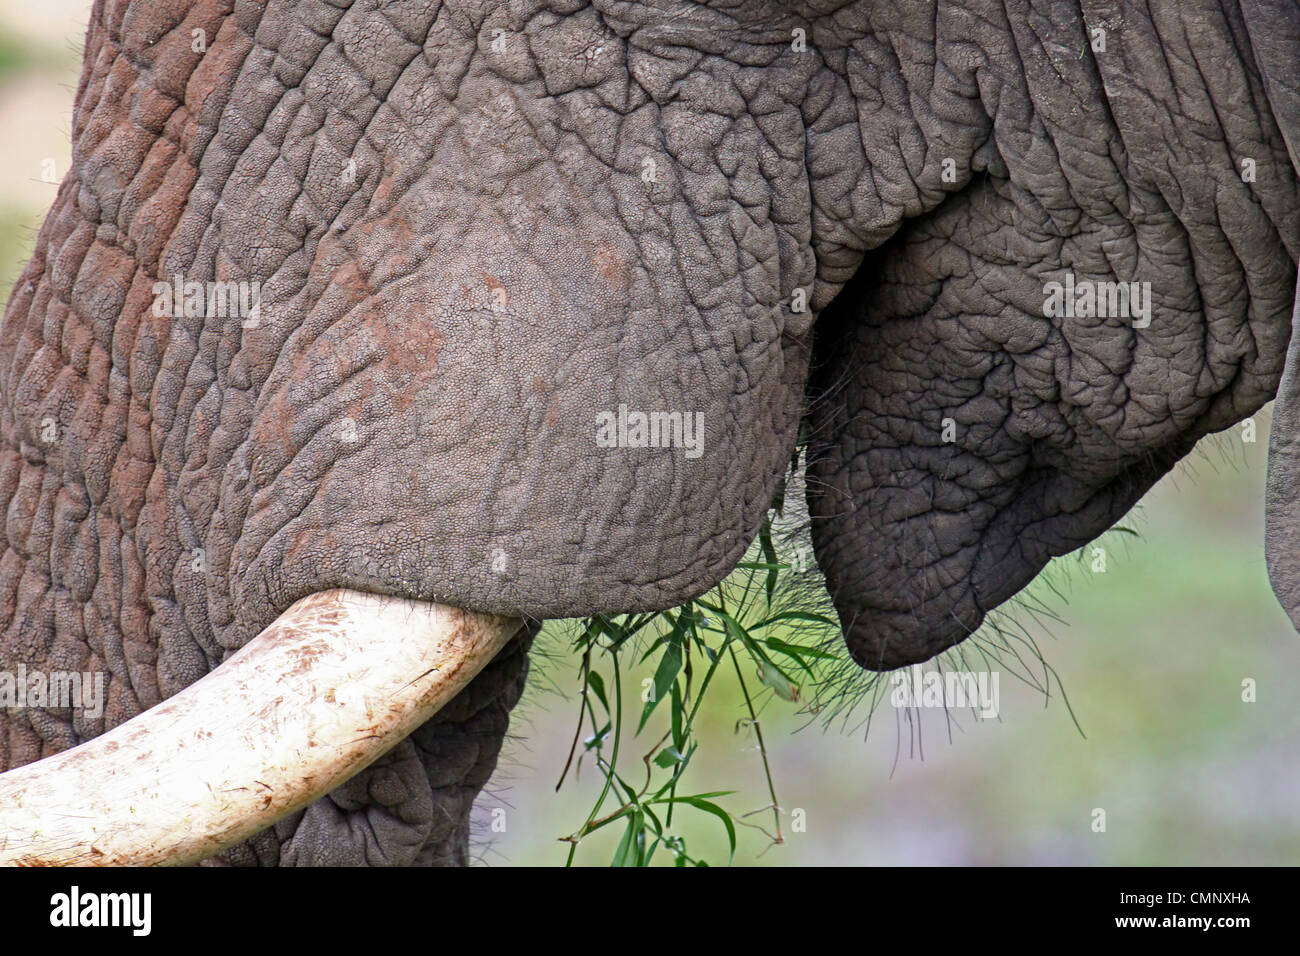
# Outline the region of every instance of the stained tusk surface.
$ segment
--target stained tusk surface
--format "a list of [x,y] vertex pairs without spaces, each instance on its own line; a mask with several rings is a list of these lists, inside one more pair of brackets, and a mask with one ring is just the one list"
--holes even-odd
[[467,685],[522,626],[522,620],[346,590],[330,590],[302,598],[231,658],[185,690],[112,730],[77,747],[0,775],[0,865],[154,865],[192,863],[237,843],[330,791],[391,749]]

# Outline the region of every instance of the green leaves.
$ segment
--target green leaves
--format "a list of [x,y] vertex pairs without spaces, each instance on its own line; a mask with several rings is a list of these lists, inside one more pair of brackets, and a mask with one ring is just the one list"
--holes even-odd
[[630,817],[622,839],[611,863],[613,867],[634,866],[640,866],[645,854],[644,835],[644,813],[639,810],[632,813]]
[[[571,762],[593,759],[604,784],[584,823],[563,841],[569,843],[568,863],[573,863],[580,842],[609,826],[622,830],[609,863],[614,866],[649,866],[661,850],[669,853],[675,866],[706,866],[709,862],[688,852],[686,838],[674,825],[674,814],[689,811],[717,821],[727,849],[726,864],[734,861],[738,846],[738,816],[717,800],[734,794],[734,790],[682,795],[678,791],[702,743],[696,732],[697,718],[725,657],[733,661],[734,679],[749,716],[740,722],[757,737],[770,802],[759,810],[772,812],[774,833],[747,822],[774,842],[782,843],[780,813],[757,710],[745,675],[756,675],[758,688],[789,704],[801,700],[801,685],[791,676],[816,685],[842,658],[826,649],[838,635],[838,624],[825,614],[782,606],[781,575],[791,567],[781,561],[771,527],[765,522],[754,543],[754,559],[740,564],[732,577],[701,599],[663,613],[585,618],[572,645],[583,654],[583,691]],[[651,678],[633,677],[633,699],[641,704],[634,732],[625,726],[623,682],[628,666],[654,670]],[[619,765],[629,746],[637,753],[624,770]],[[737,652],[753,662],[754,672],[741,667]]]
[[609,711],[609,707],[604,690],[604,684],[600,674],[596,672],[592,672],[589,676],[590,688],[607,712]]
[[664,649],[654,676],[650,699],[646,702],[637,730],[638,735],[660,701],[669,695],[670,688],[674,686],[682,665],[682,622],[680,616],[666,640]]
[[782,699],[792,702],[797,701],[799,697],[799,688],[774,664],[770,660],[764,659],[759,662],[759,677],[761,682],[772,689]]
[[765,560],[769,565],[765,585],[765,591],[769,608],[772,602],[779,574],[776,551],[772,541],[770,526],[768,521],[764,521],[759,534],[760,546]]
[[736,830],[729,814],[716,804],[704,799],[700,796],[678,798],[679,800],[707,813],[714,815],[723,823],[728,839],[730,852],[728,859],[728,866],[734,859],[736,844]]
[[799,688],[768,656],[746,627],[722,609],[709,607],[723,619],[727,632],[742,644],[755,660],[758,667],[758,675],[761,682],[776,692],[779,696],[788,701],[797,701],[799,697]]
[[664,768],[669,768],[681,762],[685,759],[681,752],[674,745],[661,750],[654,760],[655,765]]

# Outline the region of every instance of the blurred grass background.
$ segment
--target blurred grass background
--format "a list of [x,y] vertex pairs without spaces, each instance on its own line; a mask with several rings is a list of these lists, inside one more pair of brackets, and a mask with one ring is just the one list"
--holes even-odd
[[[787,838],[775,847],[757,830],[742,828],[737,862],[762,865],[855,864],[1294,864],[1300,861],[1300,715],[1300,640],[1270,594],[1263,556],[1263,494],[1268,428],[1268,411],[1256,415],[1257,441],[1245,442],[1240,427],[1206,441],[1123,522],[1142,537],[1107,537],[1107,573],[1095,574],[1076,557],[1061,558],[1049,570],[1064,598],[1047,599],[1065,623],[1028,626],[1044,656],[1063,681],[1084,737],[1058,695],[1049,700],[1003,673],[1001,720],[980,723],[961,713],[950,729],[940,711],[924,711],[919,733],[885,703],[866,736],[855,722],[847,732],[825,732],[782,700],[765,697],[761,718]],[[42,163],[52,158],[60,178],[68,168],[70,114],[88,5],[84,0],[0,1],[0,287],[7,292],[22,267],[56,187],[41,180]],[[584,821],[599,780],[590,767],[555,793],[577,720],[578,660],[560,655],[536,667],[505,758],[482,804],[480,857],[490,865],[561,863],[567,846],[556,841]],[[769,802],[752,730],[736,727],[746,712],[733,680],[720,686],[702,714],[702,749],[690,771],[691,791],[740,790],[719,801],[736,815]],[[675,820],[694,855],[725,862],[727,844],[716,819],[688,811]],[[612,857],[621,828],[612,827],[583,841],[576,862],[602,865]],[[1242,680],[1257,681],[1257,702],[1242,702]],[[790,810],[803,810],[807,830],[792,833]],[[649,744],[637,741],[625,766],[629,773]],[[1094,808],[1106,810],[1106,832],[1092,831]],[[771,830],[771,814],[747,818]],[[649,672],[629,675],[633,688]]]

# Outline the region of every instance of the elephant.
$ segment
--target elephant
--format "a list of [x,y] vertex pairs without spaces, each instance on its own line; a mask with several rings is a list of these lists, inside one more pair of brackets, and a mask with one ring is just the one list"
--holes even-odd
[[[102,714],[35,706],[0,711],[0,779],[37,820],[56,814],[77,754],[176,702],[199,729],[174,747],[243,750],[258,734],[225,737],[234,698],[198,690],[237,665],[263,681],[247,708],[272,713],[291,675],[309,675],[355,623],[361,656],[475,632],[474,667],[422,664],[394,687],[437,674],[439,709],[410,709],[336,773],[336,787],[276,803],[272,814],[184,857],[215,864],[465,864],[471,803],[492,772],[541,620],[669,609],[708,591],[744,558],[799,448],[804,449],[813,548],[854,662],[876,672],[922,662],[962,642],[1048,563],[1103,534],[1204,436],[1232,427],[1276,398],[1267,488],[1267,567],[1279,601],[1300,624],[1300,343],[1291,338],[1300,240],[1300,13],[1290,0],[908,0],[516,0],[501,4],[449,0],[95,0],[75,103],[72,161],[0,326],[0,495],[6,504],[0,578],[0,667],[106,673]],[[142,792],[156,789],[160,764],[99,749],[94,766]],[[311,677],[301,710],[333,704],[352,685]],[[327,756],[309,735],[287,777],[310,777]],[[168,727],[156,722],[131,739],[162,741]]]

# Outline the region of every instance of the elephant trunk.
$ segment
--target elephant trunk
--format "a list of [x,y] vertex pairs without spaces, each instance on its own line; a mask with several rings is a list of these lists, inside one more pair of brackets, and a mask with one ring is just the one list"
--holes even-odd
[[320,797],[383,755],[455,696],[521,628],[521,620],[347,590],[329,590],[304,597],[216,670],[164,702],[82,746],[0,775],[0,865],[147,865],[192,863],[222,851]]

